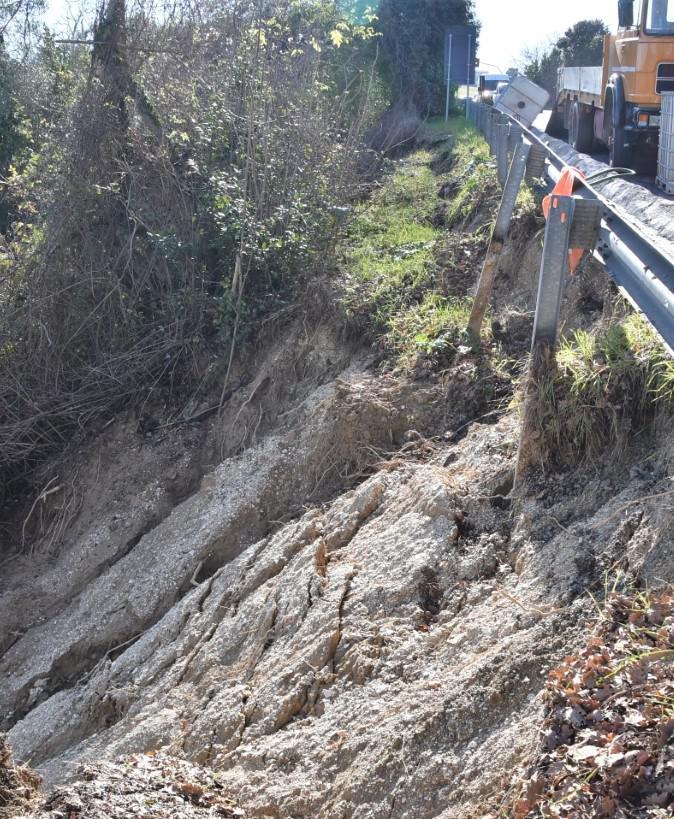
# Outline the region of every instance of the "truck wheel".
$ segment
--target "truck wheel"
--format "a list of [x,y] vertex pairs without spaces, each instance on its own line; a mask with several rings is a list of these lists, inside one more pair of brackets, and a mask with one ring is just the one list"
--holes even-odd
[[625,128],[621,125],[614,125],[611,130],[609,149],[610,155],[610,165],[613,167],[630,168],[633,160],[631,146],[626,145],[625,134]]
[[584,110],[584,106],[574,101],[570,114],[569,141],[573,148],[580,153],[588,153],[592,151],[594,140],[594,118],[593,114]]

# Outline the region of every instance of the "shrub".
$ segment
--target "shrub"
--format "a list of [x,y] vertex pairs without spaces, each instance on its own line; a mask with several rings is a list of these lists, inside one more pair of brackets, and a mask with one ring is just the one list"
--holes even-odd
[[[375,114],[377,87],[364,55],[372,30],[341,20],[331,2],[301,3],[290,0],[200,8],[197,17],[182,7],[160,24],[141,7],[127,18],[124,0],[110,0],[95,27],[93,52],[77,47],[67,67],[67,84],[34,145],[34,154],[8,180],[19,207],[1,262],[4,280],[0,298],[0,468],[6,477],[33,465],[91,418],[158,389],[195,391],[202,349],[211,343],[228,345],[230,362],[239,341],[254,330],[256,318],[282,304],[324,262],[336,206],[344,203],[357,190],[360,136]],[[35,70],[35,83],[46,74]]]

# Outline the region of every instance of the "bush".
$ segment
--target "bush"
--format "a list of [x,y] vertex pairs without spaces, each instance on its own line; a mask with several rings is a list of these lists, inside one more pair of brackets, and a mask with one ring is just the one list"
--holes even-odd
[[[1,260],[3,284],[0,294],[0,470],[6,477],[33,465],[91,418],[160,388],[193,392],[202,350],[209,344],[228,344],[230,356],[261,314],[282,305],[324,261],[337,208],[356,192],[360,137],[376,114],[378,88],[366,58],[371,29],[341,20],[331,2],[299,3],[288,0],[202,9],[193,20],[184,8],[160,25],[141,10],[126,20],[123,0],[110,0],[93,33],[96,42],[91,56],[81,47],[72,53],[63,90],[33,142],[34,155],[10,175],[9,185],[19,207]],[[61,75],[53,48],[43,48],[30,75],[38,90]]]

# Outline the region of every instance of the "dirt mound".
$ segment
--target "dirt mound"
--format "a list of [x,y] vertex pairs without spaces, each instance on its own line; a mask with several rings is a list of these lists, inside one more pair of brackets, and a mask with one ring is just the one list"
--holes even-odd
[[161,753],[138,755],[122,758],[115,762],[102,762],[86,766],[78,772],[77,779],[67,787],[57,788],[38,810],[24,816],[28,819],[126,819],[131,816],[147,819],[202,819],[220,817],[227,819],[244,819],[245,813],[239,809],[213,773],[182,760]]
[[41,777],[27,767],[15,764],[8,744],[4,734],[0,734],[0,819],[9,819],[22,815],[34,805],[38,797],[41,783]]

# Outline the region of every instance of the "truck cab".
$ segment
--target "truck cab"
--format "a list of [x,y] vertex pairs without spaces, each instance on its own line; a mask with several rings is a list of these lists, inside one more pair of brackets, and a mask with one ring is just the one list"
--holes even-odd
[[661,93],[670,91],[674,93],[674,0],[619,0],[619,24],[618,33],[605,37],[602,82],[603,91],[603,117],[597,134],[609,147],[612,164],[628,166],[633,163],[635,147],[643,154],[650,148],[657,150],[660,121]]

